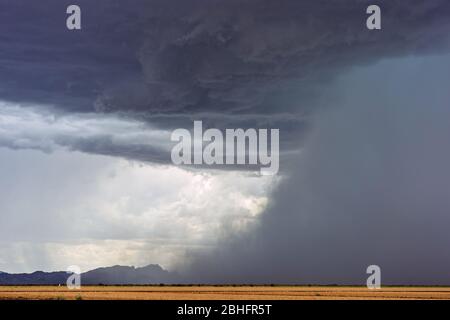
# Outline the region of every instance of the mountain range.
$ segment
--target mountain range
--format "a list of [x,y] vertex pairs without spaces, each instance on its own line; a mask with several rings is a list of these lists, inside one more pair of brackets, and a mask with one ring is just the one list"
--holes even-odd
[[[122,266],[103,267],[81,273],[81,284],[90,285],[123,285],[127,284],[132,285],[159,284],[173,284],[180,283],[181,278],[175,273],[170,272],[155,264],[151,264],[144,267]],[[65,285],[70,274],[64,271],[49,272],[37,271],[32,273],[21,273],[13,274],[0,272],[0,285]]]

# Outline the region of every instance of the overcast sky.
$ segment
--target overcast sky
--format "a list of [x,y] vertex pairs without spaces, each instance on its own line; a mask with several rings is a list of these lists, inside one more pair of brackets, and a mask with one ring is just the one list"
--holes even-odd
[[[79,265],[83,270],[115,264],[140,266],[153,263],[185,273],[192,280],[214,282],[242,282],[365,283],[365,268],[372,263],[380,265],[386,282],[450,284],[450,254],[446,248],[450,218],[450,147],[450,91],[450,3],[446,0],[401,0],[377,1],[382,10],[382,29],[371,31],[366,28],[366,8],[372,1],[254,0],[194,0],[76,1],[82,11],[82,30],[68,31],[65,24],[68,1],[0,0],[0,30],[9,30],[0,34],[0,271],[64,270],[70,265]],[[192,120],[203,120],[205,127],[228,128],[280,128],[281,162],[278,176],[260,176],[252,170],[240,170],[176,167],[170,161],[170,134],[174,128],[192,128]]]

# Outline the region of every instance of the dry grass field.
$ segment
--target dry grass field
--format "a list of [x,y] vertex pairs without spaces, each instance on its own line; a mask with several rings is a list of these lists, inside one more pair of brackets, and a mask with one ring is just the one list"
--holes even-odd
[[85,286],[80,290],[69,290],[65,287],[49,286],[0,286],[0,300],[4,299],[61,300],[151,300],[267,300],[309,300],[326,299],[333,300],[337,299],[342,300],[354,299],[361,300],[402,299],[450,299],[450,287],[387,287],[380,290],[369,290],[364,287],[360,287],[288,286]]

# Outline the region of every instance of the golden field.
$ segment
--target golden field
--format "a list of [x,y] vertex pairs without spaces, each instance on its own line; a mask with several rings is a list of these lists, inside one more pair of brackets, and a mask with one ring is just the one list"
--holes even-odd
[[80,290],[70,290],[65,287],[51,286],[0,286],[0,300],[11,299],[48,300],[135,300],[316,300],[320,299],[337,300],[346,300],[350,299],[365,300],[398,299],[450,299],[450,287],[386,287],[379,290],[369,290],[365,287],[313,286],[85,286]]

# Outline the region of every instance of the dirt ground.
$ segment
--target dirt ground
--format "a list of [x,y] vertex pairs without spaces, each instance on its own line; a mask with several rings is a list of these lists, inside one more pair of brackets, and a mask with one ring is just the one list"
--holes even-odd
[[450,287],[388,287],[377,290],[369,290],[364,287],[340,287],[334,286],[330,287],[284,286],[83,286],[81,290],[70,290],[65,287],[51,286],[0,286],[0,299],[34,299],[79,300],[110,300],[114,299],[137,300],[251,300],[285,300],[348,299],[367,299],[450,299]]

